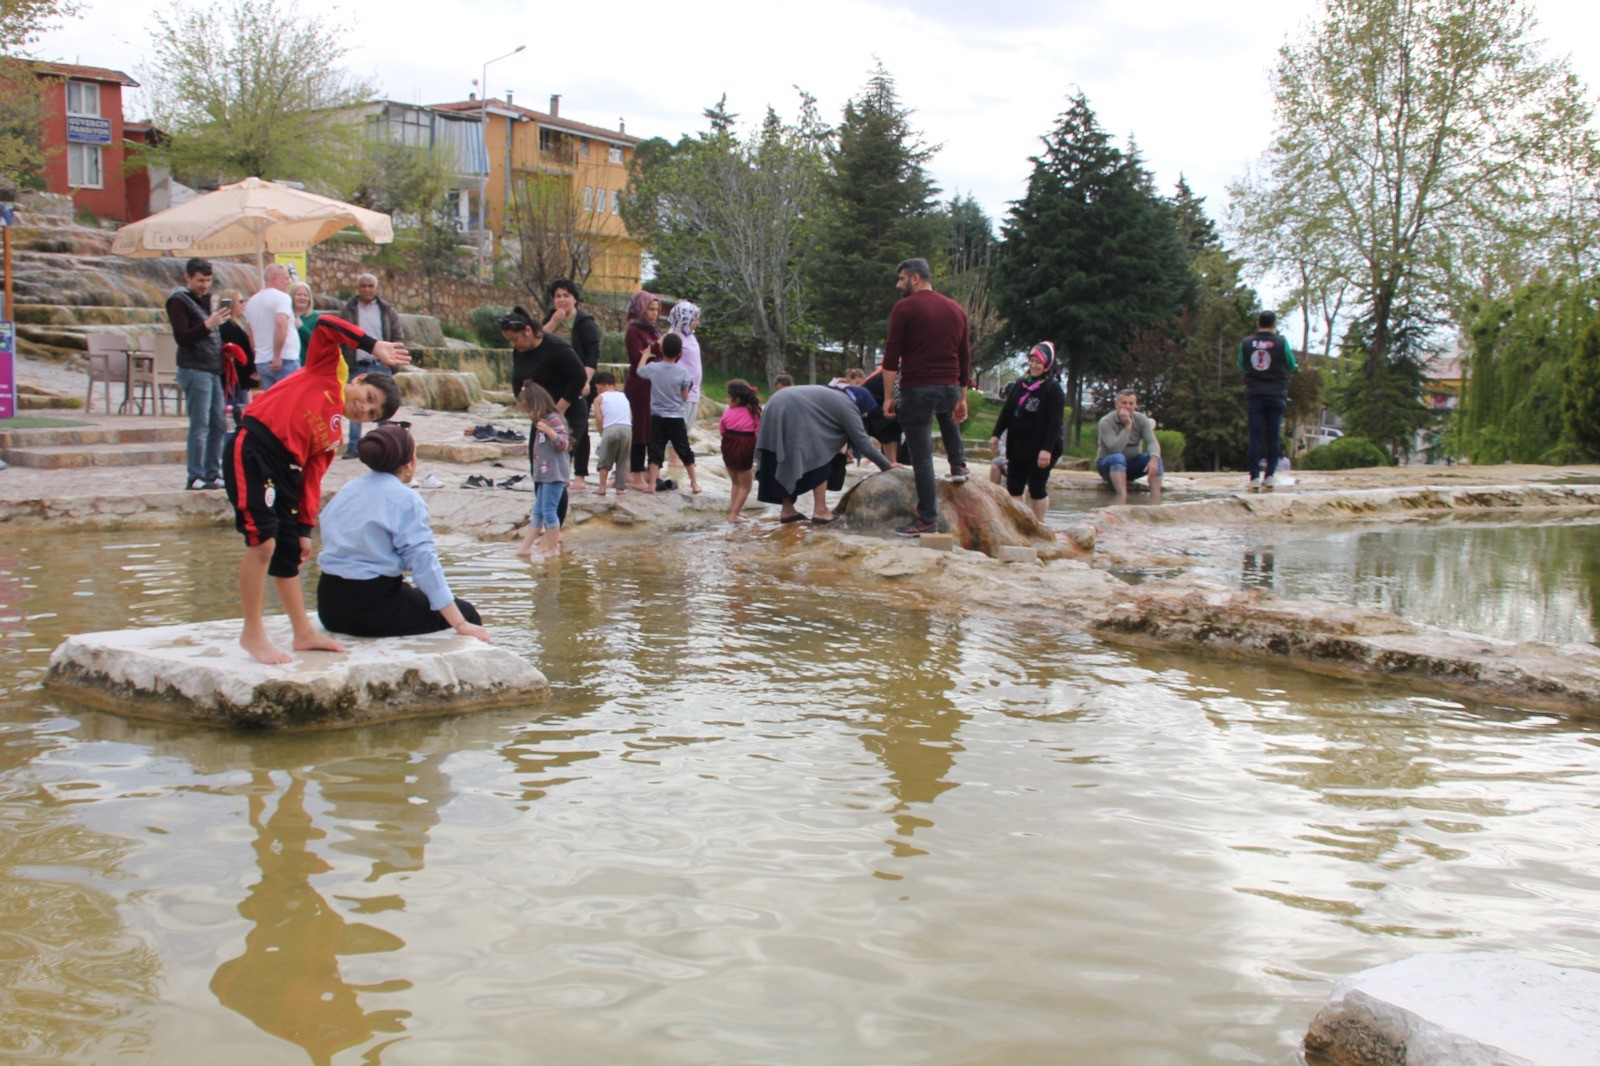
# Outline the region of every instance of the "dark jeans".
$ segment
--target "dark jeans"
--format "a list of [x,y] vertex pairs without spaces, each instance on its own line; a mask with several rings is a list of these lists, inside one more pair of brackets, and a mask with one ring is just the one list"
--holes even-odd
[[1264,455],[1267,463],[1266,476],[1275,476],[1280,458],[1282,423],[1287,405],[1287,397],[1267,395],[1251,395],[1246,398],[1249,434],[1248,459],[1249,480],[1254,481],[1259,477],[1259,465]]
[[937,522],[937,488],[933,465],[932,423],[937,417],[951,469],[964,468],[966,464],[964,445],[952,412],[963,397],[963,390],[958,384],[918,386],[901,390],[895,414],[905,435],[905,447],[910,454],[918,500],[918,517],[923,522]]
[[219,374],[197,369],[178,368],[176,380],[185,397],[189,422],[186,447],[187,483],[199,480],[210,482],[221,478],[221,459],[224,439],[227,433],[223,379]]

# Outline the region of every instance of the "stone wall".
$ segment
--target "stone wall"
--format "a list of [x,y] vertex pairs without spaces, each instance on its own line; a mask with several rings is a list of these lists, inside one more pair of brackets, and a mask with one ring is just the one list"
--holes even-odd
[[[328,241],[310,250],[308,257],[309,282],[322,303],[342,292],[353,296],[358,276],[370,272],[379,279],[379,294],[402,312],[433,315],[442,322],[464,329],[470,327],[469,314],[479,306],[531,306],[526,292],[465,279],[434,279],[431,283],[420,270],[364,263],[374,246],[363,242]],[[622,314],[609,308],[585,305],[607,332],[620,332],[626,327]]]

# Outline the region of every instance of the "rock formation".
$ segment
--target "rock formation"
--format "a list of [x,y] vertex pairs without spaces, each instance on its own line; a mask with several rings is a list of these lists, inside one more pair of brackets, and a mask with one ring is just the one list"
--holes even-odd
[[1364,971],[1339,982],[1306,1034],[1305,1047],[1336,1066],[1586,1066],[1600,1061],[1600,973],[1558,967],[1517,957],[1486,952],[1425,954]]
[[[987,480],[974,479],[961,484],[938,482],[940,528],[951,533],[962,548],[994,556],[1001,545],[1037,547],[1047,556],[1060,550],[1054,535],[1034,518],[1033,514]],[[846,491],[836,507],[842,529],[857,533],[887,532],[916,518],[916,492],[912,470],[899,467],[866,477]]]
[[[76,635],[65,640],[51,655],[47,684],[99,708],[121,714],[224,727],[291,730],[341,727],[539,701],[549,688],[543,675],[514,652],[450,632],[398,638],[343,638],[349,653],[298,652],[292,665],[271,667],[254,662],[238,647],[239,620],[221,621]],[[268,633],[280,647],[289,648],[292,638],[286,618],[268,618]]]

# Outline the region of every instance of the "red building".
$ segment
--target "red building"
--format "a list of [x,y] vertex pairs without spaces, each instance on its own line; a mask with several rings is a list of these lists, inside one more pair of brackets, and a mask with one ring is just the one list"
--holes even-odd
[[129,175],[125,174],[126,146],[122,102],[123,87],[137,87],[137,83],[121,71],[61,63],[39,62],[31,64],[39,81],[41,145],[45,156],[43,175],[49,192],[72,196],[76,208],[90,211],[101,217],[126,222],[148,215],[149,180],[133,181],[136,203],[130,203]]

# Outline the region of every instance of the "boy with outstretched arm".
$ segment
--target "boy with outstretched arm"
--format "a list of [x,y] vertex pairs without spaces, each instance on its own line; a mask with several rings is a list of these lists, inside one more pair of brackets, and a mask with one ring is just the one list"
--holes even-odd
[[392,376],[366,373],[350,381],[340,345],[358,348],[391,368],[411,362],[400,344],[377,340],[347,321],[326,314],[317,321],[301,369],[253,398],[236,433],[229,439],[223,465],[225,487],[236,514],[236,527],[245,537],[247,547],[240,564],[239,583],[244,626],[240,644],[258,663],[288,664],[294,657],[270,643],[262,620],[266,576],[275,577],[278,598],[294,629],[293,650],[346,651],[344,644],[312,628],[305,608],[298,570],[311,556],[310,536],[319,510],[322,477],[343,442],[346,419],[367,422],[389,420],[400,405],[400,392]]

